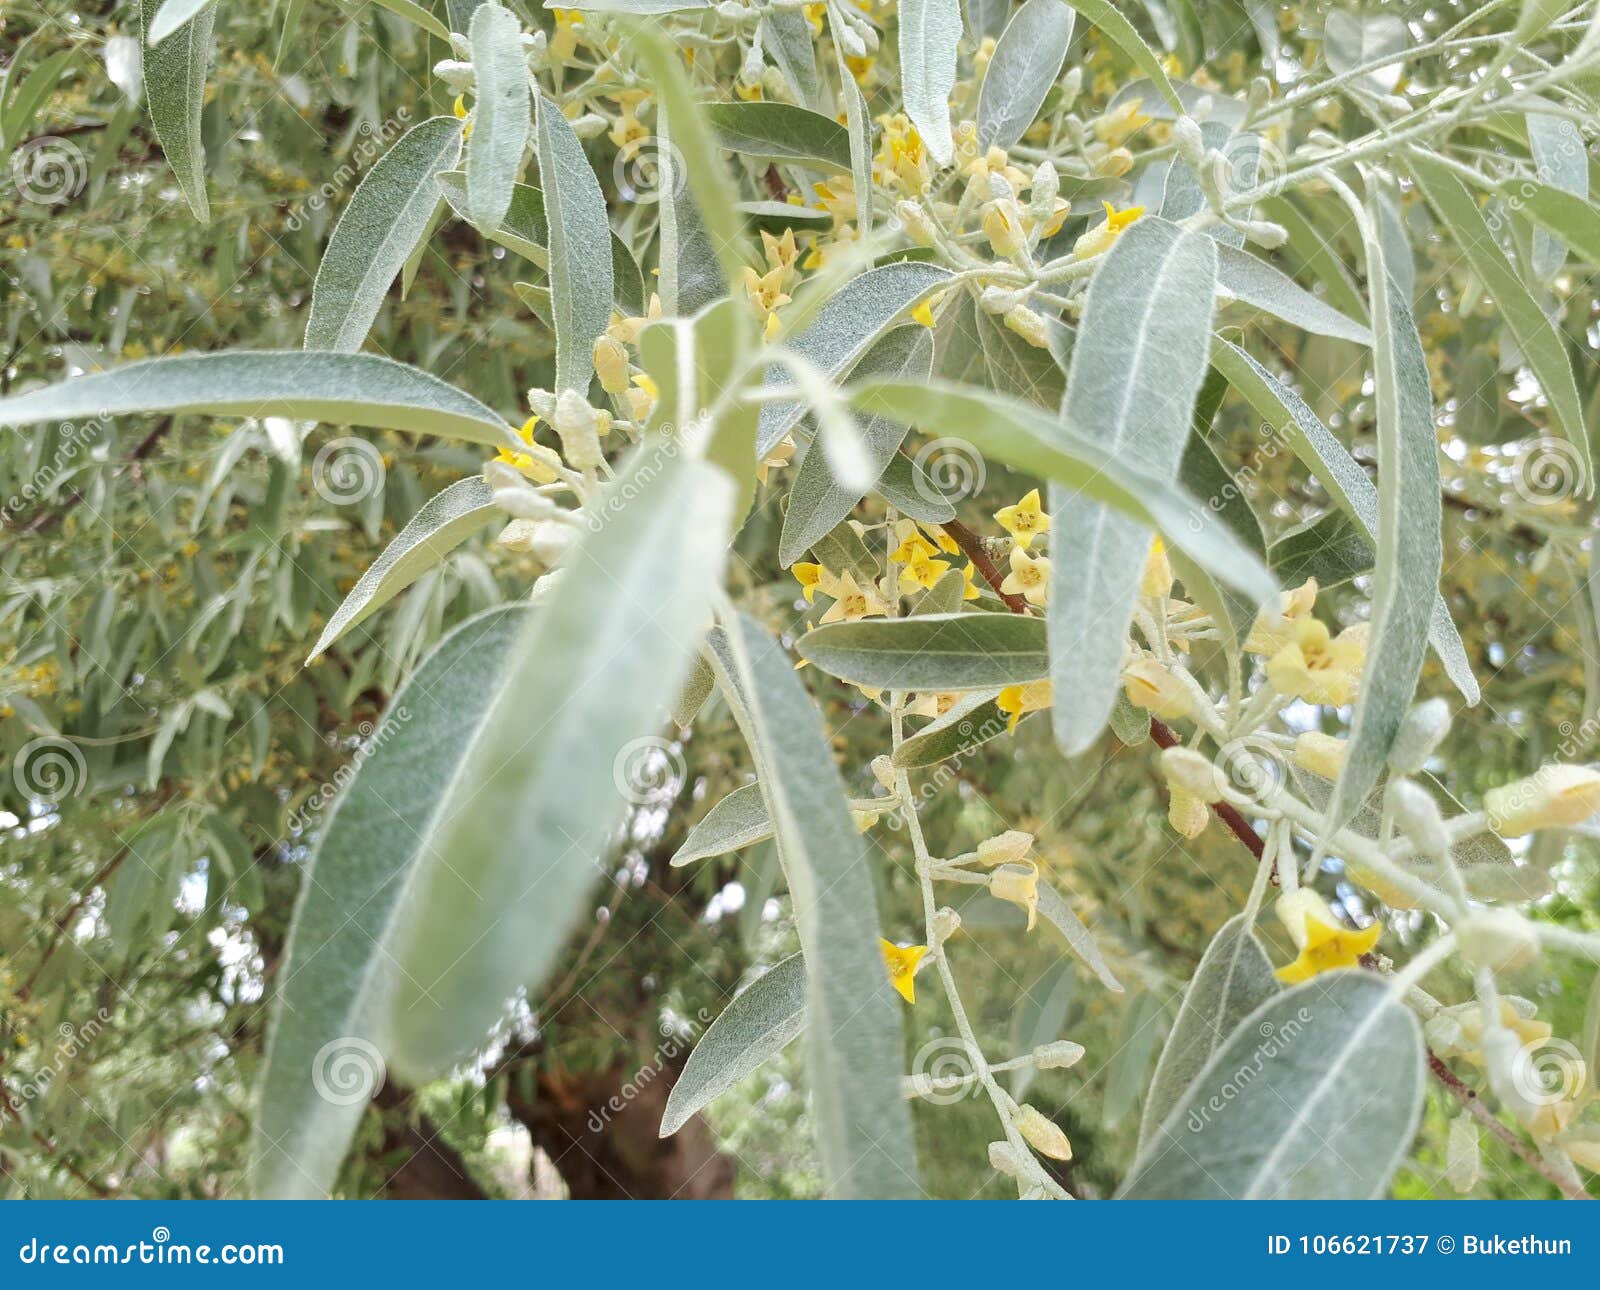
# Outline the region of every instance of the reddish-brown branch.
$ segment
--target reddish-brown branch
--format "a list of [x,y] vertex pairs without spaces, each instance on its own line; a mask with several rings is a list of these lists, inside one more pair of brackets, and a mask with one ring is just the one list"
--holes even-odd
[[[1258,862],[1264,856],[1264,841],[1253,827],[1235,807],[1225,802],[1212,803],[1213,812],[1237,838],[1249,848]],[[1152,717],[1149,724],[1151,738],[1160,747],[1164,749],[1177,746],[1181,741],[1175,733],[1159,719]]]
[[1027,604],[1023,597],[1003,590],[1003,576],[985,549],[982,540],[966,526],[953,520],[940,525],[944,532],[958,545],[980,574],[1012,613],[1023,614],[1028,613]]

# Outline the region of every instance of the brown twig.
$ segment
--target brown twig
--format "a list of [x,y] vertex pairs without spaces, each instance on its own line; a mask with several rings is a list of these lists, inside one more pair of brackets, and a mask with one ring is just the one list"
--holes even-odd
[[1018,614],[1027,614],[1028,610],[1026,602],[1022,596],[1006,592],[1002,588],[1003,578],[994,562],[985,549],[981,539],[966,526],[958,521],[952,520],[939,526],[959,547],[1011,612]]

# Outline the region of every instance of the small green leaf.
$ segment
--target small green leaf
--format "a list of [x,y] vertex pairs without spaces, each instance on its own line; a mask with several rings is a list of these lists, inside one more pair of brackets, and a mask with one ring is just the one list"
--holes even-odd
[[953,757],[959,757],[1006,732],[1010,718],[998,706],[991,691],[978,691],[962,695],[948,712],[904,740],[893,754],[894,765],[903,768],[912,769],[933,765]]
[[1272,545],[1268,553],[1268,563],[1284,586],[1298,586],[1308,578],[1315,578],[1319,588],[1333,587],[1372,570],[1375,559],[1374,548],[1365,530],[1343,510],[1333,509],[1290,529]]
[[823,87],[818,70],[813,33],[808,21],[801,9],[772,7],[760,19],[759,31],[763,46],[772,57],[799,103],[811,109],[819,109],[824,102]]
[[674,867],[682,867],[700,860],[728,854],[773,837],[773,831],[760,785],[751,783],[734,790],[715,805],[691,830],[669,863]]
[[490,488],[481,477],[471,477],[451,485],[425,504],[367,569],[332,616],[306,661],[308,665],[322,655],[330,646],[415,581],[423,573],[441,563],[452,550],[503,513],[494,505]]
[[378,355],[289,350],[285,351],[228,351],[144,360],[0,399],[0,426],[151,412],[197,412],[220,416],[285,417],[435,434],[496,447],[525,448],[509,425],[477,400],[425,372]]
[[[1424,1053],[1418,1021],[1386,981],[1368,972],[1352,970],[1329,973],[1271,998],[1243,1020],[1213,1056],[1141,1152],[1118,1195],[1130,1199],[1273,1199],[1366,1200],[1381,1195],[1415,1135],[1423,1100]],[[1332,1125],[1340,1126],[1335,1145],[1328,1136]]]
[[[216,9],[214,5],[204,8],[184,24],[178,39],[169,39],[152,46],[147,38],[143,56],[145,90],[153,128],[171,169],[195,217],[204,223],[209,221],[209,206],[205,182],[205,152],[201,137],[201,118]],[[151,0],[141,0],[141,14],[147,26],[157,20]],[[165,0],[167,6],[182,0]]]
[[1060,75],[1073,34],[1075,12],[1060,0],[1028,0],[1010,19],[993,50],[980,91],[977,118],[979,144],[983,148],[1013,146],[1035,120],[1046,96]]
[[805,1029],[807,980],[803,955],[796,954],[773,966],[740,992],[701,1036],[671,1091],[660,1128],[661,1138],[677,1132],[689,1119],[742,1080],[794,1040]]
[[1183,112],[1183,104],[1162,66],[1160,59],[1110,0],[1068,0],[1072,7],[1124,53],[1151,82],[1176,111]]
[[1279,991],[1271,962],[1243,913],[1228,920],[1211,940],[1193,974],[1159,1060],[1144,1105],[1139,1138],[1141,1147],[1146,1146],[1219,1046],[1227,1040],[1246,1016]]
[[992,689],[1042,679],[1048,672],[1045,621],[1008,613],[958,613],[890,619],[866,619],[822,625],[802,636],[795,646],[800,655],[831,675],[858,685],[894,690],[937,691]]
[[769,162],[819,163],[828,168],[848,173],[852,167],[848,131],[830,117],[794,105],[775,102],[731,102],[707,103],[702,107],[722,146],[740,155]]
[[505,217],[529,137],[531,124],[529,79],[520,21],[506,8],[492,0],[479,6],[472,15],[469,38],[475,77],[473,128],[466,145],[467,202],[473,224],[483,228],[496,228]]
[[439,200],[434,175],[455,165],[461,149],[461,123],[450,117],[435,117],[419,123],[394,144],[363,178],[334,228],[316,275],[305,338],[305,348],[359,351],[379,312],[388,289],[426,233]]
[[1372,343],[1370,330],[1304,289],[1276,268],[1246,251],[1224,244],[1218,244],[1217,285],[1220,292],[1241,302],[1249,304],[1308,332],[1349,340],[1365,345]]
[[1052,885],[1041,879],[1037,886],[1038,914],[1060,933],[1072,951],[1096,976],[1109,991],[1120,994],[1124,988],[1111,971],[1093,934],[1067,902]]
[[906,113],[921,135],[933,160],[941,167],[952,163],[954,143],[950,123],[950,105],[956,80],[957,50],[964,29],[960,0],[901,0],[899,12],[898,44],[903,100]]

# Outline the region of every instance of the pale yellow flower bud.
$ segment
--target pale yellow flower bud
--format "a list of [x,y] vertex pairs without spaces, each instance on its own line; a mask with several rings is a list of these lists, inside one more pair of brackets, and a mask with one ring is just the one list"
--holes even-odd
[[976,852],[979,862],[990,867],[1010,863],[1019,863],[1025,860],[1035,841],[1034,835],[1020,830],[1010,830],[979,843]]
[[577,470],[595,470],[603,463],[604,459],[600,446],[595,412],[579,393],[573,390],[564,390],[558,397],[553,427],[561,441],[563,454],[570,465]]
[[1123,672],[1125,691],[1130,703],[1163,719],[1173,719],[1187,716],[1193,711],[1193,696],[1187,687],[1162,664],[1151,657],[1134,660]]
[[1209,822],[1210,812],[1206,803],[1200,797],[1174,786],[1170,791],[1168,814],[1169,825],[1184,838],[1194,839],[1203,833]]
[[870,766],[875,779],[886,789],[892,791],[895,786],[896,770],[892,759],[886,755],[879,755],[872,760]]
[[1583,765],[1549,764],[1525,779],[1485,793],[1484,806],[1490,827],[1503,837],[1520,836],[1541,828],[1565,827],[1582,823],[1600,809],[1600,772]]
[[1170,593],[1174,580],[1174,575],[1162,541],[1159,537],[1153,540],[1140,583],[1140,591],[1144,596],[1165,600]]
[[990,1166],[995,1171],[1014,1178],[1021,1176],[1024,1167],[1011,1143],[1004,1141],[995,1141],[988,1144],[987,1153]]
[[1019,306],[1005,315],[1004,320],[1005,326],[1035,348],[1045,349],[1049,348],[1049,333],[1045,319],[1039,314],[1025,306]]
[[1021,864],[1009,863],[996,868],[990,875],[989,890],[994,897],[1014,903],[1026,911],[1028,917],[1027,928],[1030,932],[1036,924],[1038,897],[1038,866],[1031,862]]
[[1160,756],[1163,774],[1171,788],[1182,791],[1207,803],[1219,800],[1218,775],[1212,762],[1202,754],[1191,748],[1177,746],[1163,750]]
[[608,335],[602,335],[596,339],[594,346],[594,365],[603,390],[614,396],[625,394],[630,387],[630,369],[627,351],[619,341]]
[[1071,1068],[1082,1059],[1086,1051],[1083,1045],[1067,1040],[1059,1040],[1036,1047],[1033,1051],[1034,1065],[1038,1070]]
[[1061,1161],[1072,1160],[1072,1150],[1070,1142],[1066,1135],[1059,1127],[1030,1104],[1023,1104],[1014,1122],[1018,1132],[1035,1150],[1050,1158]]
[[960,929],[962,922],[959,912],[947,906],[943,906],[936,911],[932,926],[935,946],[941,945],[956,933]]
[[1014,257],[1024,246],[1022,230],[1013,201],[1005,200],[991,200],[982,207],[981,226],[996,255],[1006,258]]
[[1326,779],[1335,780],[1340,773],[1349,746],[1346,741],[1322,732],[1313,731],[1300,734],[1296,739],[1294,753],[1296,764],[1302,768]]

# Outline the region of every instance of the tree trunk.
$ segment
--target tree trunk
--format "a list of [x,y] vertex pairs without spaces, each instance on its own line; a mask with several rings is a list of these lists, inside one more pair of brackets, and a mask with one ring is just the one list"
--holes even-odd
[[535,1097],[530,1101],[516,1095],[517,1080],[509,1081],[507,1108],[529,1131],[534,1144],[548,1155],[564,1179],[573,1199],[731,1199],[734,1163],[718,1151],[709,1129],[697,1115],[669,1139],[658,1136],[662,1115],[678,1070],[664,1066],[651,1077],[651,1068],[631,1069],[619,1063],[605,1070],[581,1072],[537,1071]]
[[410,1092],[387,1084],[377,1093],[375,1101],[384,1109],[385,1137],[375,1157],[384,1164],[385,1181],[378,1197],[399,1200],[486,1200],[486,1194],[472,1176],[459,1154],[439,1136],[439,1131],[428,1118],[412,1110]]

